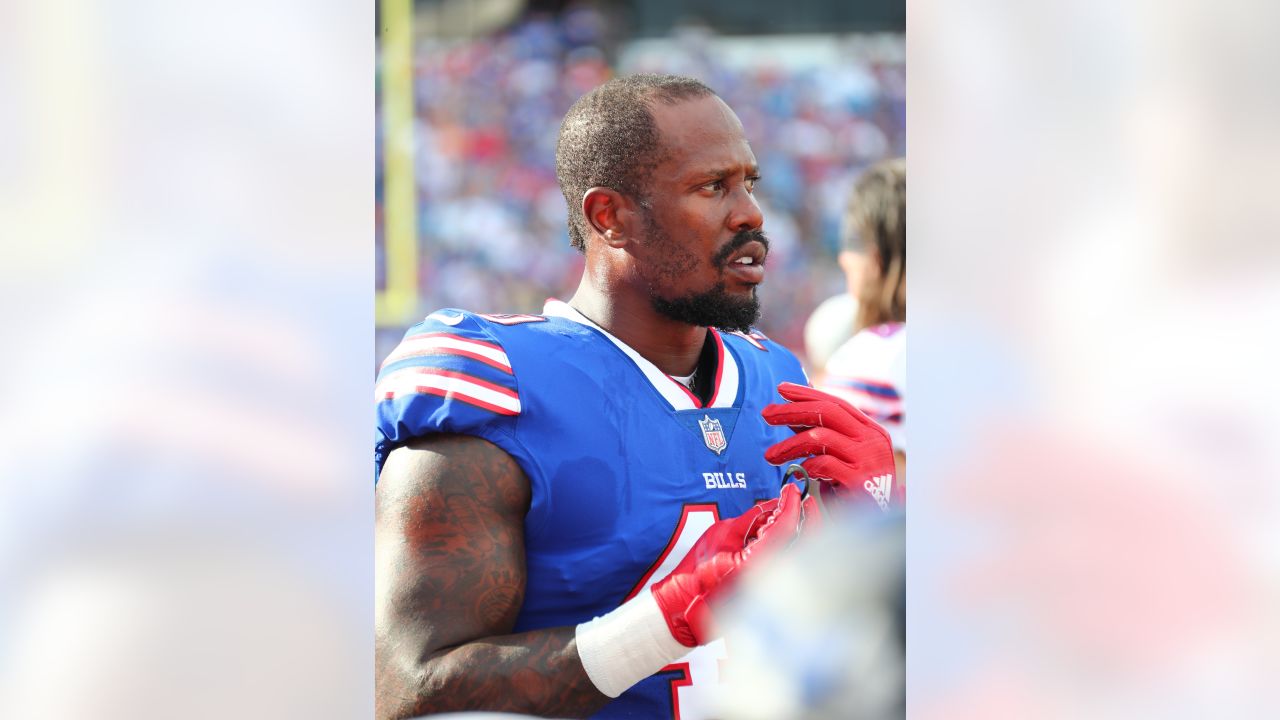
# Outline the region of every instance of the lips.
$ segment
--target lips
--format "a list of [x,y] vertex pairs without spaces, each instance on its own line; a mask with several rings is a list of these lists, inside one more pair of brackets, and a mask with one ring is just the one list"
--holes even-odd
[[737,279],[742,283],[753,285],[761,283],[764,277],[764,263],[767,252],[765,245],[758,241],[750,241],[741,247],[728,258],[724,265],[726,274]]

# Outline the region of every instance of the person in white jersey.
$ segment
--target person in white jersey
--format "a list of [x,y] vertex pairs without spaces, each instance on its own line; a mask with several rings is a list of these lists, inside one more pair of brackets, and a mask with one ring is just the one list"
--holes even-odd
[[897,470],[898,487],[893,490],[897,496],[904,492],[906,447],[905,401],[906,386],[906,170],[904,158],[883,161],[869,168],[854,185],[844,222],[842,242],[845,251],[860,255],[863,263],[853,274],[846,263],[846,272],[861,277],[856,284],[857,313],[854,336],[837,349],[828,362],[820,384],[823,389],[845,399],[885,428],[892,440]]

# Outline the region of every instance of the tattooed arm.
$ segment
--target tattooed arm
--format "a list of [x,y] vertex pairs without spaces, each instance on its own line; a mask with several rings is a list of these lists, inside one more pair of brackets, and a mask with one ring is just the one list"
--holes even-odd
[[585,674],[575,643],[575,629],[571,626],[511,634],[525,591],[524,520],[530,501],[529,482],[515,461],[497,446],[476,437],[442,434],[415,440],[389,454],[376,488],[375,551],[375,662],[376,718],[388,720],[446,711],[489,710],[575,718],[595,712],[608,701]]

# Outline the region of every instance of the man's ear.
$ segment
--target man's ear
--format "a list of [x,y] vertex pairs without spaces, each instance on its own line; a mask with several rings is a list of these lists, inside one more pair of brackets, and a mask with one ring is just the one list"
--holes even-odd
[[635,213],[629,200],[613,189],[605,187],[592,187],[583,194],[582,211],[591,230],[611,247],[622,247],[630,239]]

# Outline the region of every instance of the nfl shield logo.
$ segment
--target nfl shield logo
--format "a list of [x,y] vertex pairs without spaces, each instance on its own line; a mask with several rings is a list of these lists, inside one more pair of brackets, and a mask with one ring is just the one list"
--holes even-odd
[[704,418],[698,421],[706,446],[716,454],[720,454],[727,448],[727,444],[723,430],[719,419],[713,419],[704,414]]

